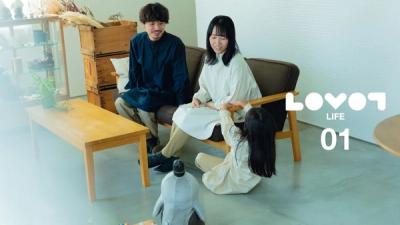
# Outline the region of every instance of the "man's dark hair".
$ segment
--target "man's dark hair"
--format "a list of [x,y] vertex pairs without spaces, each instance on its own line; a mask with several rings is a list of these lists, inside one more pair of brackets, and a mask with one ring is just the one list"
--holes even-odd
[[216,64],[218,61],[216,54],[212,48],[209,39],[215,26],[216,30],[217,36],[225,36],[228,40],[228,45],[222,58],[222,60],[225,66],[228,66],[231,60],[234,56],[239,50],[238,46],[236,42],[235,27],[233,22],[231,18],[227,16],[221,15],[213,18],[210,23],[207,30],[206,45],[207,54],[206,61],[207,64],[212,65]]
[[166,23],[168,23],[169,19],[169,13],[167,8],[166,7],[159,3],[151,3],[146,5],[140,10],[139,17],[140,20],[143,24],[147,22],[160,21]]

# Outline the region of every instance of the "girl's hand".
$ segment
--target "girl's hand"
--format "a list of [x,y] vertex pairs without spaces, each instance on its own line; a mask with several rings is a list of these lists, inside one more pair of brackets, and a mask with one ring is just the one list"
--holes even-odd
[[239,107],[244,108],[247,103],[248,105],[248,101],[235,101],[230,103],[233,105],[237,106],[241,106]]
[[192,101],[192,107],[196,108],[200,107],[201,102],[196,98],[193,98]]
[[229,108],[233,105],[229,103],[224,103],[222,104],[221,104],[220,108],[225,110],[229,110]]

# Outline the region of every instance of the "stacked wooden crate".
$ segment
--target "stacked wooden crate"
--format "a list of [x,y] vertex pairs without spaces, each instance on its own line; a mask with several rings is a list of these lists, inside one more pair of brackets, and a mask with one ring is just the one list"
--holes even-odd
[[115,71],[110,59],[111,58],[121,58],[129,56],[130,39],[137,33],[137,23],[130,21],[117,21],[103,24],[105,28],[96,28],[89,26],[79,26],[81,48],[81,52],[83,59],[88,102],[92,103],[113,112],[116,112],[114,101],[115,98],[118,93],[116,85],[116,78],[110,74]]

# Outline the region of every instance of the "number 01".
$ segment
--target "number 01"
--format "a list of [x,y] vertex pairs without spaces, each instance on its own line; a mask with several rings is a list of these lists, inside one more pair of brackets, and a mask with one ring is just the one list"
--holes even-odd
[[[336,146],[337,140],[337,136],[335,131],[331,128],[327,128],[322,131],[320,140],[321,142],[322,147],[326,150],[329,151],[333,150]],[[349,130],[347,127],[343,132],[339,133],[339,136],[342,136],[344,139],[344,150],[349,150]],[[331,135],[331,141],[330,145],[327,145],[326,140],[327,133]]]

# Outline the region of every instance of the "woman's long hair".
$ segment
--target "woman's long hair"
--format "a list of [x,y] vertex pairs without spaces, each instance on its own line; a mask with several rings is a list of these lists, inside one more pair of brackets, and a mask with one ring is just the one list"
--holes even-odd
[[228,66],[230,62],[233,57],[239,50],[236,42],[235,27],[233,22],[231,18],[227,16],[220,15],[213,18],[210,23],[207,30],[206,45],[207,55],[206,59],[206,63],[212,65],[216,64],[218,61],[216,54],[212,48],[209,39],[211,35],[215,26],[217,35],[225,37],[228,39],[228,45],[222,58],[222,60],[225,66]]
[[270,177],[276,173],[275,164],[276,159],[275,140],[276,125],[271,114],[262,108],[252,108],[246,113],[244,125],[242,131],[242,140],[247,139],[249,147],[249,152],[248,165],[252,172],[260,176],[266,177]]

